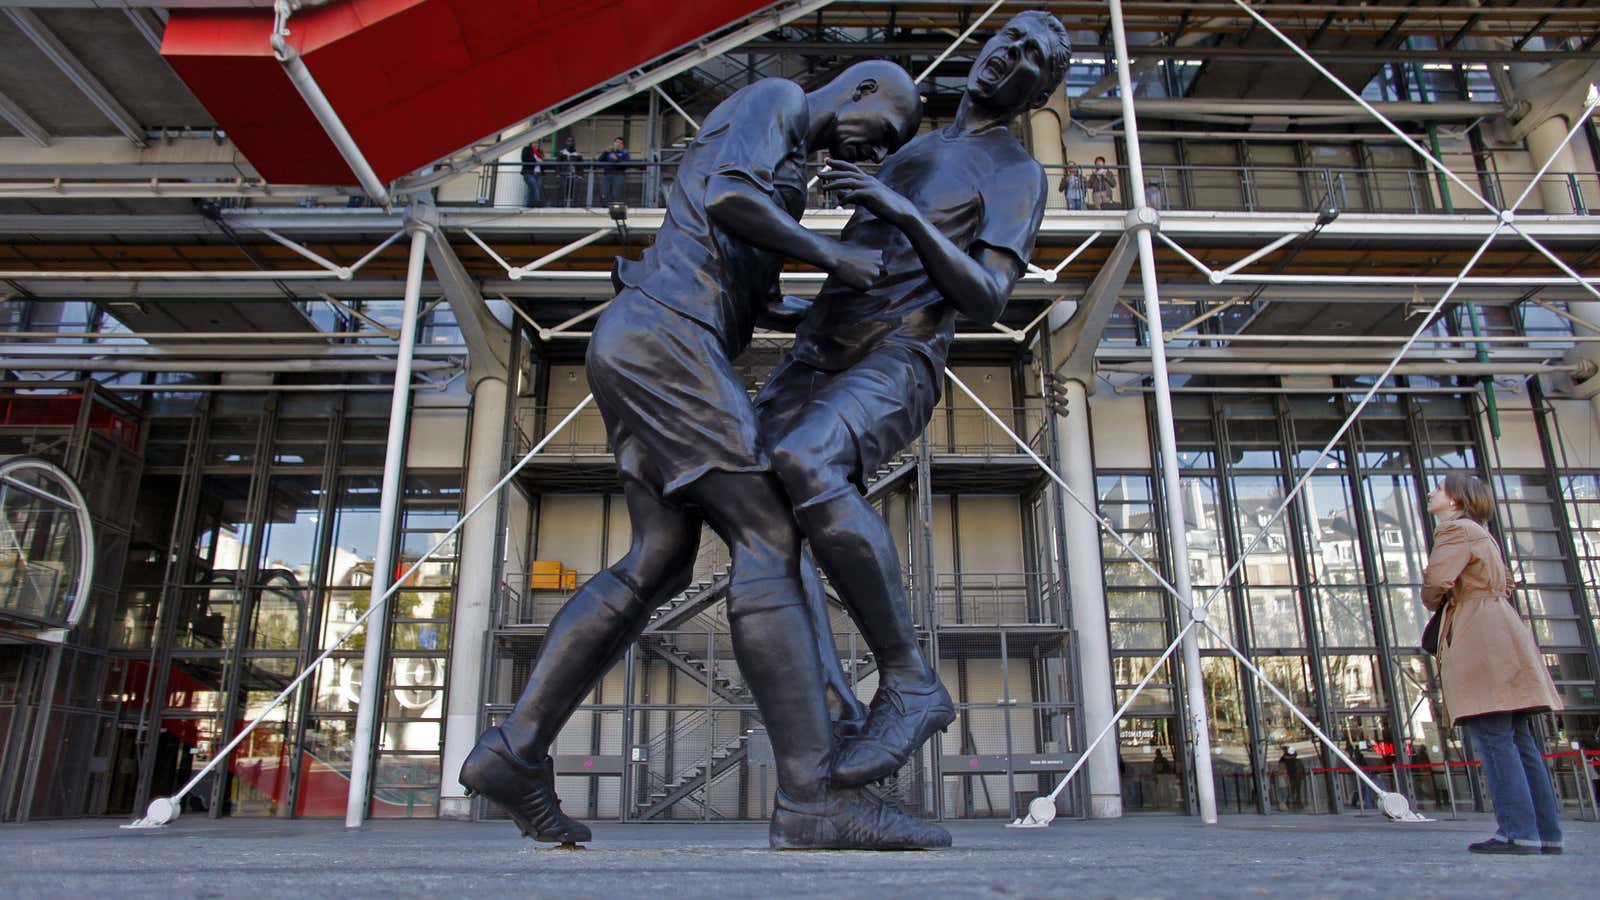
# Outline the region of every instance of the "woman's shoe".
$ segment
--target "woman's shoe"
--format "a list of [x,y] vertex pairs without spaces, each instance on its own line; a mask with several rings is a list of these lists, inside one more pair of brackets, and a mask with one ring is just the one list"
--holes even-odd
[[[1470,852],[1484,854],[1527,855],[1538,855],[1543,852],[1541,848],[1529,845],[1521,844],[1496,838],[1492,838],[1488,840],[1470,844],[1468,848]],[[1560,848],[1553,848],[1558,852]]]

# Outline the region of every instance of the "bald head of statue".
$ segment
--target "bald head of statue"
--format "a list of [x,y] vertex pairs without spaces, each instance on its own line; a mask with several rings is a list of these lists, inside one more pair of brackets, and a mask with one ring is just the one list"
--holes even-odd
[[891,61],[873,60],[851,65],[829,82],[807,96],[819,109],[831,111],[831,120],[824,122],[811,147],[826,149],[832,157],[853,162],[877,162],[915,136],[921,119],[922,103],[915,84],[905,70]]

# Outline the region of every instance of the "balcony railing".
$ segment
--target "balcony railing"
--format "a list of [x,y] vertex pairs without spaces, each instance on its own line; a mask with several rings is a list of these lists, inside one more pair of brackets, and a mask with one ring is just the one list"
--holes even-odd
[[[1021,453],[1015,442],[983,409],[969,408],[936,409],[926,432],[932,452],[965,455],[1012,455]],[[1047,453],[1046,414],[1042,407],[1025,406],[1021,407],[994,407],[993,411],[1009,429],[1024,439],[1035,452],[1042,454]]]
[[[1012,439],[982,410],[974,408],[935,409],[926,431],[932,453],[974,456],[1016,455],[1021,453]],[[584,409],[546,445],[540,455],[549,457],[609,454],[603,421],[599,411],[590,406]],[[1048,446],[1046,411],[1041,406],[995,407],[994,411],[1008,428],[1024,439],[1036,453],[1045,454]],[[571,411],[570,407],[530,407],[519,409],[516,418],[518,455],[525,453],[548,433]]]
[[[1432,169],[1270,166],[1145,165],[1145,185],[1131,185],[1126,167],[1107,167],[1116,180],[1107,200],[1098,202],[1094,191],[1064,193],[1061,188],[1066,166],[1046,166],[1053,210],[1127,209],[1136,189],[1144,192],[1149,206],[1177,210],[1273,212],[1316,212],[1331,207],[1344,212],[1427,214],[1448,212],[1439,194],[1439,177]],[[633,208],[662,208],[676,174],[677,162],[583,163],[543,163],[537,178],[538,194],[523,194],[523,206],[602,209],[612,202],[622,202]],[[1524,204],[1523,212],[1600,214],[1600,173],[1546,173]],[[1452,171],[1498,207],[1518,197],[1537,173],[1530,171],[1476,171],[1460,169]],[[493,204],[498,179],[525,180],[521,163],[497,163],[486,166],[479,180],[478,204]],[[805,201],[808,209],[837,208],[837,199],[812,186]],[[1460,213],[1484,212],[1454,184],[1448,186]],[[1545,210],[1545,193],[1552,193],[1561,208]],[[1079,172],[1087,181],[1091,167],[1079,166]],[[810,166],[807,181],[820,167]]]
[[1060,624],[1060,584],[1048,573],[1022,572],[1001,573],[943,573],[935,575],[934,596],[938,624],[942,626],[1015,626]]

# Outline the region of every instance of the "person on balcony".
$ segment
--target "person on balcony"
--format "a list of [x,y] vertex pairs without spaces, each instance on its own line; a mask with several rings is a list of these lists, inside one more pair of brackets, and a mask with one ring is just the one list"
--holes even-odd
[[613,278],[618,293],[597,321],[587,350],[587,375],[617,463],[634,535],[627,555],[583,585],[554,617],[528,682],[512,713],[482,736],[460,770],[459,783],[504,807],[530,838],[564,844],[590,840],[590,830],[561,812],[549,749],[568,718],[649,621],[651,612],[689,585],[704,520],[732,550],[727,604],[736,660],[773,739],[779,791],[769,837],[774,848],[907,849],[949,845],[949,834],[862,791],[835,789],[827,780],[833,745],[820,658],[800,576],[801,538],[759,435],[759,419],[731,360],[749,344],[757,317],[773,296],[785,258],[813,264],[841,283],[863,290],[881,277],[883,252],[812,233],[801,226],[809,151],[825,148],[839,160],[877,161],[914,135],[920,120],[920,100],[910,76],[891,62],[859,62],[809,94],[787,79],[765,79],[743,88],[711,112],[685,152],[655,240],[639,260],[619,260]]
[[577,150],[575,138],[569,134],[564,139],[555,156],[561,170],[562,206],[567,208],[585,205],[585,188],[581,164],[584,159],[583,154]]
[[1065,172],[1059,184],[1059,190],[1063,193],[1067,209],[1072,210],[1081,210],[1085,209],[1086,183],[1078,165],[1069,161]]
[[929,737],[955,720],[952,699],[919,650],[893,533],[865,496],[864,478],[923,432],[938,402],[957,313],[984,325],[998,320],[1032,253],[1049,190],[1044,170],[1011,134],[1011,122],[1027,110],[1042,106],[1064,78],[1070,55],[1067,33],[1053,15],[1029,11],[1014,16],[986,43],[970,74],[956,114],[949,126],[920,136],[888,158],[875,178],[848,161],[832,161],[821,176],[822,186],[858,208],[841,235],[849,246],[882,250],[885,270],[866,287],[830,276],[799,324],[794,344],[756,399],[773,462],[816,560],[844,601],[879,663],[880,681],[864,727],[836,755],[832,778],[837,786],[861,786],[894,774]]
[[603,203],[624,202],[625,168],[631,157],[627,150],[624,137],[616,137],[610,147],[597,157],[602,173],[603,195],[601,199]]
[[536,141],[524,147],[521,153],[521,176],[525,184],[525,206],[532,208],[544,206],[542,187],[542,165],[544,161],[544,153]]
[[1094,161],[1094,166],[1087,178],[1087,187],[1091,196],[1091,209],[1102,210],[1114,208],[1113,193],[1118,185],[1115,173],[1107,167],[1105,157],[1097,156]]

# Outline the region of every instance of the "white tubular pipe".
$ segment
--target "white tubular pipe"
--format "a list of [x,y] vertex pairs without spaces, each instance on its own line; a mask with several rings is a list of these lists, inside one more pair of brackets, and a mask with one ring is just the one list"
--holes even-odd
[[[370,597],[372,610],[384,605],[395,561],[395,544],[404,475],[405,445],[411,398],[410,386],[423,272],[430,228],[413,222],[400,337],[399,356],[395,370]],[[364,648],[360,698],[352,747],[352,763],[345,821],[348,828],[360,827],[366,816],[371,767],[376,751],[374,740],[378,722],[387,631],[380,617],[378,627],[369,628]]]
[[[1171,366],[1167,371],[1185,374],[1235,375],[1263,375],[1350,376],[1379,375],[1389,370],[1384,363],[1285,363],[1210,361],[1179,362]],[[1444,361],[1433,363],[1402,364],[1395,367],[1392,374],[1441,376],[1506,375],[1537,375],[1576,371],[1581,366],[1575,365],[1528,363],[1518,364],[1457,361]],[[1102,373],[1152,374],[1154,366],[1146,362],[1098,364],[1097,369]]]
[[221,341],[240,341],[309,342],[320,343],[345,338],[371,338],[386,337],[384,333],[371,331],[309,332],[302,331],[290,332],[96,332],[74,333],[26,331],[0,332],[0,341],[9,341],[78,339],[90,342],[113,342],[132,339],[148,341],[177,341],[203,338],[206,342]]
[[700,129],[700,124],[657,84],[652,89],[657,94],[697,133]]
[[615,232],[615,228],[609,227],[599,229],[525,265],[508,269],[508,276],[513,280],[519,280],[526,275],[606,237]]
[[364,191],[381,206],[388,208],[391,204],[391,198],[383,183],[372,168],[296,50],[283,39],[288,30],[283,27],[288,15],[288,4],[282,0],[276,6],[278,18],[269,41],[275,56],[301,96],[357,179]]
[[1198,637],[1191,623],[1203,623],[1203,610],[1194,610],[1188,561],[1187,538],[1177,457],[1170,385],[1162,336],[1158,284],[1150,226],[1159,217],[1150,216],[1145,200],[1143,164],[1137,134],[1137,118],[1129,68],[1129,56],[1121,0],[1110,0],[1111,22],[1129,164],[1128,188],[1133,201],[1132,219],[1141,221],[1136,231],[1146,318],[1151,339],[1151,358],[1163,484],[1172,563],[1172,573],[1181,606],[1189,607],[1182,636],[1182,645],[1192,750],[1190,755],[1199,815],[1205,824],[1217,823],[1210,743]]
[[[384,373],[395,370],[394,363],[382,360],[314,359],[246,361],[242,360],[204,360],[172,361],[99,358],[85,355],[70,357],[34,357],[0,358],[0,368],[30,371],[162,372],[197,373],[310,373],[365,372]],[[446,371],[461,368],[458,363],[447,361],[426,361],[412,364],[413,371]],[[186,388],[182,385],[169,385],[166,389],[180,392]],[[115,348],[106,347],[107,352],[113,352]]]
[[[1337,344],[1347,346],[1374,344],[1403,344],[1408,338],[1398,335],[1311,335],[1246,333],[1242,334],[1210,334],[1180,330],[1168,334],[1169,339],[1189,339],[1211,343],[1287,343]],[[1424,335],[1416,339],[1416,343],[1458,344],[1468,348],[1478,343],[1537,344],[1561,344],[1595,342],[1600,340],[1600,335],[1481,335],[1477,336],[1435,335]],[[1192,327],[1198,319],[1184,327]]]
[[[1285,101],[1238,99],[1218,100],[1198,98],[1136,98],[1135,107],[1139,113],[1162,119],[1184,119],[1196,116],[1267,116],[1317,119],[1320,123],[1336,117],[1369,121],[1369,113],[1356,103],[1334,100],[1311,100]],[[1392,117],[1410,120],[1453,120],[1469,121],[1501,114],[1504,110],[1500,103],[1451,101],[1434,103],[1407,101],[1386,101],[1371,105]],[[1097,117],[1119,116],[1124,112],[1117,100],[1109,98],[1082,98],[1072,104],[1073,110]]]
[[135,281],[173,280],[192,281],[321,280],[340,278],[337,274],[326,269],[311,270],[279,270],[201,271],[185,270],[163,271],[62,271],[52,270],[20,271],[16,270],[0,271],[0,280],[45,281],[84,280]]
[[268,228],[262,228],[258,230],[273,241],[303,257],[336,274],[343,280],[348,280],[354,272],[348,267],[344,267],[330,261],[301,244],[285,237]]
[[[1458,283],[1457,279],[1449,276],[1423,276],[1399,274],[1378,276],[1290,275],[1267,274],[1257,275],[1220,275],[1212,280],[1221,283],[1288,284],[1404,285],[1450,285]],[[1459,280],[1460,285],[1500,286],[1515,287],[1560,286],[1575,283],[1590,290],[1600,283],[1600,278],[1569,277],[1495,276],[1474,276]]]
[[[1304,234],[1304,232],[1286,234],[1274,241],[1221,270],[1219,274],[1223,276],[1229,275],[1251,264]],[[1220,280],[1213,276],[1213,281]]]
[[[1095,519],[1073,503],[1066,508],[1063,525],[1067,556],[1067,580],[1070,587],[1072,629],[1078,636],[1077,654],[1082,682],[1082,706],[1086,728],[1101,729],[1115,720],[1116,701],[1112,676],[1113,664],[1109,639],[1100,534]],[[1064,385],[1069,415],[1051,415],[1060,454],[1059,464],[1062,474],[1074,484],[1079,495],[1096,496],[1086,385],[1071,378]],[[1122,814],[1121,783],[1116,746],[1105,744],[1083,754],[1089,758],[1089,818],[1119,818]],[[1052,317],[1064,323],[1068,316]]]
[[[483,685],[489,680],[483,666],[485,643],[491,624],[491,610],[496,586],[493,580],[496,542],[496,516],[480,517],[463,528],[459,548],[459,575],[451,629],[450,663],[440,778],[440,817],[465,820],[471,818],[471,804],[456,776],[478,737]],[[505,432],[507,381],[500,377],[484,377],[473,384],[470,435],[464,494],[473,504],[491,495],[500,471]]]
[[920,84],[927,77],[1003,4],[1004,0],[996,0],[985,11],[972,21],[968,28],[964,31],[914,79],[914,83]]

